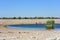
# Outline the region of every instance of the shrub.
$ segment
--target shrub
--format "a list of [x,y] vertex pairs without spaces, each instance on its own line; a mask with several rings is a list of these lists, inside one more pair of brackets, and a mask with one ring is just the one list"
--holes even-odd
[[11,18],[14,19],[16,19],[16,17]]
[[54,20],[48,20],[46,23],[46,29],[54,29]]

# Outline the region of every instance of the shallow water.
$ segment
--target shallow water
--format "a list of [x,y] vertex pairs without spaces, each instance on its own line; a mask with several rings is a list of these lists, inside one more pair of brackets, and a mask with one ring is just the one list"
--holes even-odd
[[[17,24],[15,25],[8,25],[7,28],[15,28],[20,29],[24,29],[35,30],[33,29],[38,30],[45,30],[46,29],[46,25],[44,24]],[[55,29],[60,29],[60,24],[54,24],[54,29],[57,30]]]
[[54,29],[55,29],[59,30],[60,28],[60,24],[54,24]]

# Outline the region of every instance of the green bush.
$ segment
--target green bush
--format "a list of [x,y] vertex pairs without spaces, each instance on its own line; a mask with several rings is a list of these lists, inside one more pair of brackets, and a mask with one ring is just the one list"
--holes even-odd
[[54,29],[54,20],[48,20],[46,23],[46,29]]
[[14,19],[16,19],[16,17],[11,18]]

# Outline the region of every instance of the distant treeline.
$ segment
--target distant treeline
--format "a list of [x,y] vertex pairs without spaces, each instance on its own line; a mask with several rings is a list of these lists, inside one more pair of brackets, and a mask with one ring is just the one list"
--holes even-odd
[[4,17],[0,18],[1,19],[60,19],[60,18],[56,17]]

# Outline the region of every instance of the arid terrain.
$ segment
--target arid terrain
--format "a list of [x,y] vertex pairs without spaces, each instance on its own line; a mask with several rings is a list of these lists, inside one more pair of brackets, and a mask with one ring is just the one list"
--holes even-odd
[[60,19],[0,19],[0,24],[6,24],[4,25],[15,24],[36,24],[36,21],[39,25],[40,24],[46,23],[47,20],[54,20],[56,24],[57,23],[60,23]]
[[[17,29],[11,28],[7,28],[6,25],[15,24],[35,24],[36,22],[40,24],[43,23],[41,24],[46,23],[47,20],[50,20],[48,19],[0,19],[0,40],[60,40],[60,30],[27,30]],[[60,23],[60,19],[52,19],[55,20],[55,23]]]

